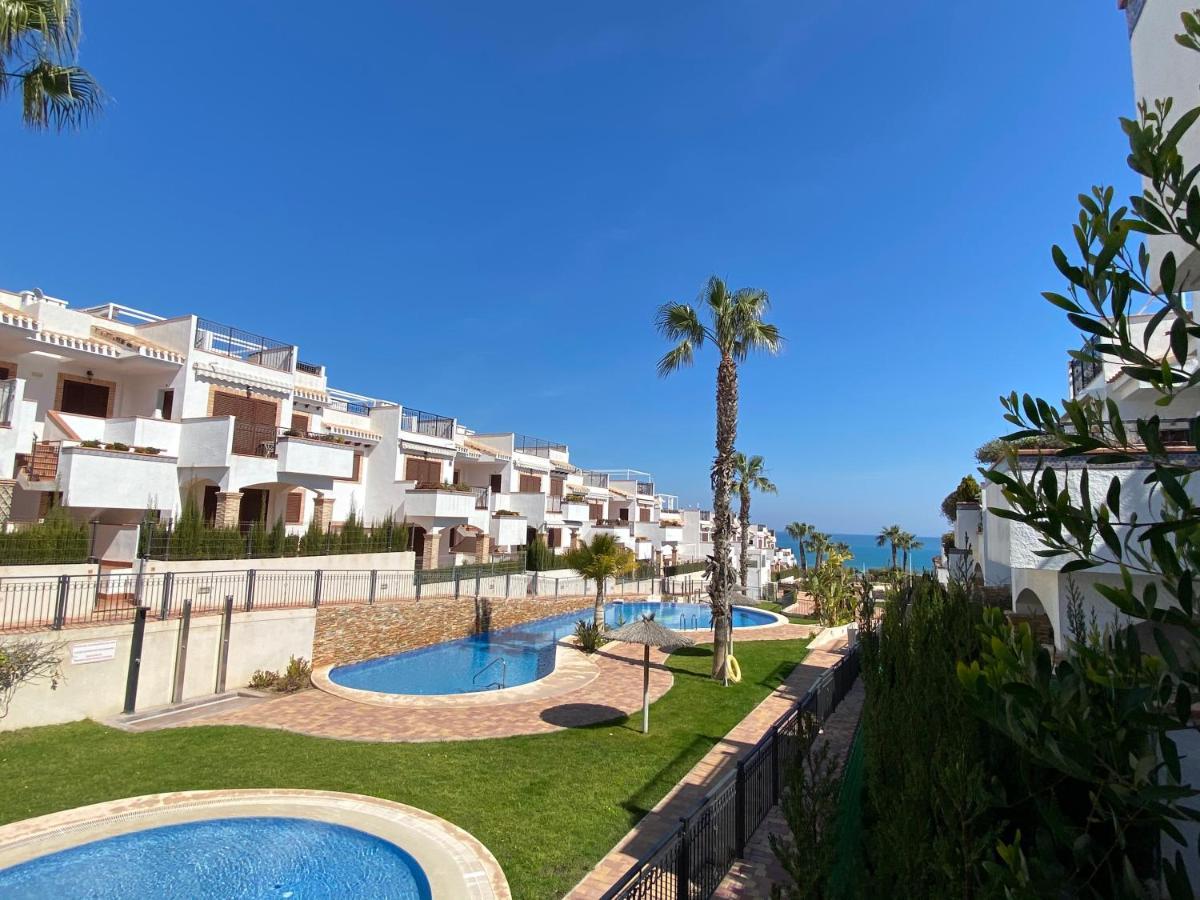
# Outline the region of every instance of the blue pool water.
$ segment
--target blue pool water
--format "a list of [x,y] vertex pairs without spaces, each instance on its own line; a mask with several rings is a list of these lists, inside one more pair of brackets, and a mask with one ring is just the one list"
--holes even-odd
[[104,839],[40,857],[0,871],[0,895],[8,900],[77,897],[98,900],[139,900],[143,898],[243,898],[259,900],[370,897],[397,900],[430,900],[432,895],[425,873],[411,856],[392,843],[349,827],[306,819],[255,817],[211,820],[153,828]]
[[[328,677],[336,684],[349,688],[388,693],[428,695],[468,693],[529,683],[553,672],[557,642],[573,633],[579,619],[591,620],[592,608],[585,608],[578,611],[394,655],[333,668]],[[679,631],[703,631],[711,628],[711,611],[705,603],[614,602],[606,606],[605,619],[611,628],[648,612],[654,612],[658,621]],[[769,614],[737,607],[734,611],[734,627],[742,627],[767,624],[776,620]],[[504,666],[493,662],[503,658]]]

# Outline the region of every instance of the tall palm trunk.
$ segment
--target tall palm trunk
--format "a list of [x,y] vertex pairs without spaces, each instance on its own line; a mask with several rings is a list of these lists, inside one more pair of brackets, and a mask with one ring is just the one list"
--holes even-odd
[[730,541],[732,530],[731,495],[738,414],[738,388],[736,364],[731,356],[723,354],[718,367],[716,401],[716,456],[712,470],[714,529],[714,568],[709,587],[714,633],[713,678],[724,680],[731,633],[731,612],[728,594],[733,581],[730,559]]
[[603,629],[605,624],[604,616],[605,608],[605,588],[606,578],[601,578],[597,580],[597,590],[594,613],[594,623],[597,628]]
[[897,569],[897,545],[893,540],[891,543],[891,565],[892,569]]
[[800,558],[800,569],[801,573],[806,573],[808,568],[806,551],[803,540],[799,540],[798,543],[798,550]]
[[749,487],[743,484],[740,490],[740,503],[739,518],[741,529],[740,541],[741,545],[740,568],[740,582],[743,593],[748,594],[748,584],[747,580],[748,568],[748,560],[750,513],[751,500]]

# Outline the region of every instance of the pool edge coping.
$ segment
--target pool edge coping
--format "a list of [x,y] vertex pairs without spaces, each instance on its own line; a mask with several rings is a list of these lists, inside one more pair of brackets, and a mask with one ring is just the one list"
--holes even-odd
[[[419,808],[373,796],[343,792],[300,789],[223,789],[168,792],[109,800],[34,817],[0,826],[0,858],[17,856],[0,864],[2,869],[91,842],[151,828],[222,818],[243,818],[259,816],[289,816],[277,807],[296,809],[291,816],[351,827],[397,846],[416,861],[424,873],[435,897],[450,889],[474,900],[511,900],[511,892],[501,866],[489,849],[469,832],[447,820]],[[80,834],[81,840],[46,850],[45,842]],[[194,816],[201,810],[214,810],[211,816]],[[138,828],[122,827],[139,822]],[[434,857],[429,845],[438,848]]]

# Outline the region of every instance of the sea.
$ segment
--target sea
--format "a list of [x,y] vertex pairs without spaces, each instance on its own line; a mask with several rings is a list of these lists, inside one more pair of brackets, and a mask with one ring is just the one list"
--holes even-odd
[[[876,536],[863,534],[831,534],[830,539],[834,542],[843,542],[849,545],[854,559],[846,564],[857,569],[864,567],[869,568],[885,567],[891,564],[890,545],[880,547],[876,545]],[[919,536],[922,547],[910,553],[910,566],[913,571],[932,570],[932,559],[941,553],[941,537]],[[797,549],[796,542],[782,529],[776,529],[777,545],[781,547],[790,547],[795,553]],[[897,563],[902,564],[902,554],[898,550]],[[811,565],[812,558],[810,553],[809,560]]]

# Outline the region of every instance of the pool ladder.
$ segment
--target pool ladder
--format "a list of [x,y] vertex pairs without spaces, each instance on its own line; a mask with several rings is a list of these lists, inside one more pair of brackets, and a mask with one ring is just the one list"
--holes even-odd
[[682,620],[685,630],[694,630],[699,630],[698,615],[694,614],[690,618],[691,625],[689,629],[687,625],[687,619],[685,616]]
[[497,656],[491,660],[473,676],[473,684],[477,684],[480,677],[498,664],[500,667],[500,680],[491,682],[484,686],[487,688],[504,689],[506,686],[507,670],[507,662],[503,656]]

